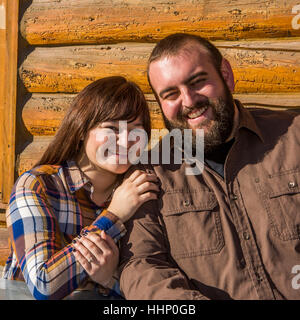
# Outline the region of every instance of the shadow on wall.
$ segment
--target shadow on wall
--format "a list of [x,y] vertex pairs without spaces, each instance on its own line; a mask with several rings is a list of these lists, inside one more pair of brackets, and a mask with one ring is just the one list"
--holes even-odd
[[[18,87],[17,94],[16,122],[16,146],[15,144],[16,162],[18,163],[19,155],[33,140],[33,136],[28,131],[24,124],[22,115],[23,109],[27,101],[31,98],[32,94],[28,92],[23,83],[20,77],[20,72],[18,72],[18,76],[17,83]],[[30,46],[26,40],[22,37],[21,30],[19,30],[18,53],[18,70],[26,58],[34,49],[34,47]],[[25,12],[32,3],[32,0],[27,1],[20,1],[19,10],[19,25]],[[18,176],[17,169],[15,171],[15,180]],[[16,164],[16,168],[18,167]]]

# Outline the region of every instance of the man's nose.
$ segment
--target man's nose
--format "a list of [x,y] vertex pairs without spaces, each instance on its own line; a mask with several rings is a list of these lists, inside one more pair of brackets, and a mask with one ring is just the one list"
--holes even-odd
[[183,88],[181,92],[182,100],[182,106],[188,108],[190,108],[194,106],[196,102],[196,94],[190,88],[186,87],[184,88]]

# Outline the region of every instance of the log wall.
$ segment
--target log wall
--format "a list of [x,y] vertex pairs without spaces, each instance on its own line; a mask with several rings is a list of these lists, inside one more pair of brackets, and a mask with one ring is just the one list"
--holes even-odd
[[[160,110],[146,80],[146,64],[148,56],[157,41],[172,33],[183,32],[201,35],[213,41],[233,66],[236,86],[235,97],[241,100],[246,106],[266,107],[275,109],[300,108],[300,27],[296,15],[299,10],[295,6],[300,4],[300,0],[167,0],[20,0],[20,41],[18,71],[19,80],[18,85],[16,152],[16,161],[4,160],[4,169],[15,165],[15,178],[23,172],[33,166],[42,154],[58,128],[67,108],[76,94],[89,83],[101,77],[115,75],[122,75],[139,84],[145,93],[150,107],[153,128],[162,129],[164,126]],[[8,253],[7,230],[0,229],[0,266],[6,260]],[[15,124],[11,112],[5,116],[4,127],[13,128]],[[5,219],[2,206],[0,210],[0,223],[2,227]],[[1,182],[9,180],[1,178]]]
[[33,0],[31,5],[25,13],[21,22],[22,36],[32,45],[42,45],[49,44],[53,45],[70,44],[113,43],[128,41],[141,42],[156,42],[170,33],[181,32],[199,33],[212,40],[234,40],[260,38],[271,38],[299,36],[298,30],[293,29],[291,24],[292,14],[292,8],[300,2],[296,0],[212,0],[176,0],[172,1],[154,0],[58,0],[53,1]]
[[147,83],[146,70],[147,59],[156,42],[169,34],[176,32],[186,32],[200,35],[213,41],[232,65],[235,76],[236,89],[235,96],[248,106],[253,106],[284,109],[289,108],[300,108],[300,30],[293,27],[292,21],[296,14],[291,11],[298,4],[300,0],[209,0],[177,0],[173,1],[151,0],[57,0],[53,1],[33,0],[26,8],[20,20],[21,35],[27,45],[22,52],[24,56],[19,65],[19,74],[20,82],[28,98],[19,100],[19,115],[23,128],[29,135],[28,142],[23,139],[17,155],[16,170],[17,176],[36,162],[56,131],[73,97],[89,83],[101,77],[113,75],[122,75],[131,80],[137,82],[145,93],[150,106],[153,128],[164,128],[163,121],[158,106]]

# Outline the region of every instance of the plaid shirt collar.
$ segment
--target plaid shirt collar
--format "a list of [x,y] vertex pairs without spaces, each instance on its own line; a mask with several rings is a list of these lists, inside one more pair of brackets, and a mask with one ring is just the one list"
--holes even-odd
[[92,184],[85,174],[83,173],[74,160],[68,160],[70,161],[66,161],[65,172],[66,181],[70,191],[72,194],[84,187],[86,189],[91,192],[92,186]]

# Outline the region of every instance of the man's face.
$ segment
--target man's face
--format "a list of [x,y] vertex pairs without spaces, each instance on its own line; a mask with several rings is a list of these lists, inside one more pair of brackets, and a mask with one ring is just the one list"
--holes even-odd
[[174,128],[185,129],[204,129],[205,152],[206,154],[213,151],[215,147],[226,141],[232,131],[234,112],[234,102],[230,91],[226,83],[215,68],[208,53],[197,44],[189,45],[187,49],[183,48],[176,56],[163,57],[159,60],[152,62],[149,68],[149,76],[152,86],[158,97],[165,119],[167,128],[170,130]]

